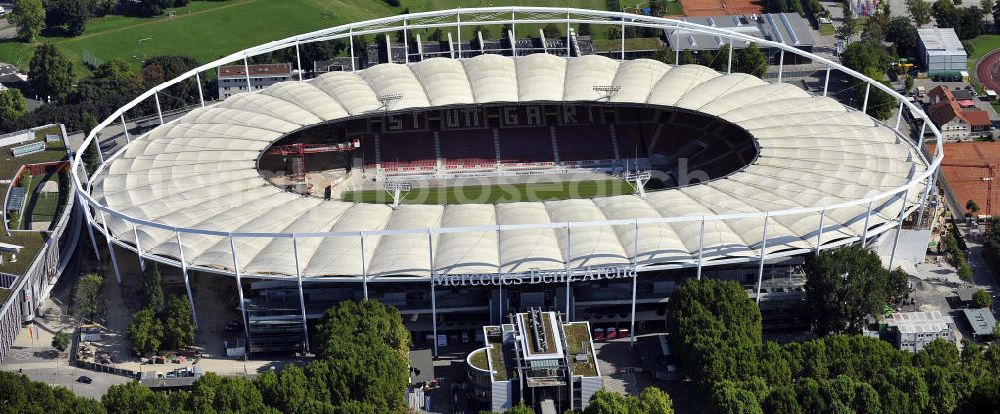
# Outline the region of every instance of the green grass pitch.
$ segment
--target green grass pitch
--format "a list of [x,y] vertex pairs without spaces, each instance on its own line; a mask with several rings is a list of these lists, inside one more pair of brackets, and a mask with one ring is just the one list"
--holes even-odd
[[[242,49],[299,34],[344,24],[400,14],[406,7],[412,12],[474,7],[517,5],[528,6],[563,6],[605,10],[605,0],[498,0],[494,1],[472,0],[402,0],[399,8],[391,8],[383,0],[231,0],[225,2],[195,1],[182,8],[170,9],[174,14],[147,18],[108,16],[92,20],[83,35],[73,38],[43,35],[39,41],[55,43],[74,59],[81,71],[84,50],[104,61],[117,57],[126,59],[138,67],[143,59],[158,55],[188,55],[203,63]],[[34,46],[11,40],[0,41],[0,61],[10,63],[26,71]],[[518,36],[538,35],[538,27],[517,25]],[[499,38],[501,30],[500,26],[490,28],[492,37]],[[595,34],[606,34],[606,28],[594,27]],[[471,34],[472,27],[462,32],[467,36]]]
[[[501,202],[539,201],[587,198],[635,193],[633,189],[626,181],[615,179],[591,180],[521,184],[481,185],[428,188],[415,188],[405,195],[400,202],[404,204],[489,204]],[[370,203],[392,203],[392,198],[389,193],[379,190],[343,192],[342,197],[344,201]]]

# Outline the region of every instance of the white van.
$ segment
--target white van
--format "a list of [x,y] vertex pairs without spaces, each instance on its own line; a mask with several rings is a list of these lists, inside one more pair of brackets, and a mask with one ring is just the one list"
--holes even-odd
[[0,16],[4,16],[6,13],[6,11],[3,6],[0,6]]

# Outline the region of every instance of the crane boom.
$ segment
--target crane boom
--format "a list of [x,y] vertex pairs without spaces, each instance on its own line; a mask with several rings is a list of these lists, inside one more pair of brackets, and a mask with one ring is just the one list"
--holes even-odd
[[360,147],[360,140],[356,138],[349,142],[334,144],[309,144],[299,143],[277,146],[270,148],[265,152],[269,155],[290,156],[288,155],[296,156],[300,161],[294,173],[296,182],[304,182],[305,178],[305,154],[314,154],[353,151]]

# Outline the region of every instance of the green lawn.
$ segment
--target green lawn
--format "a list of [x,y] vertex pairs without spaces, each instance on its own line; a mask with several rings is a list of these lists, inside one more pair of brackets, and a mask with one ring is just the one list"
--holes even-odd
[[[547,182],[542,183],[428,188],[415,188],[403,197],[402,204],[487,204],[503,202],[558,200],[576,198],[589,198],[597,196],[607,196],[633,193],[632,189],[625,181],[613,179],[599,181]],[[392,198],[386,191],[372,190],[344,192],[342,198],[346,201],[370,203],[392,203]]]
[[820,24],[819,31],[821,36],[833,36],[836,34],[836,30],[832,23],[824,23]]
[[499,343],[491,343],[490,356],[495,374],[493,379],[496,381],[505,381],[509,378],[503,357],[502,345]]
[[[85,33],[77,38],[43,37],[41,41],[52,42],[58,45],[80,65],[85,50],[103,61],[116,57],[125,58],[138,66],[142,59],[152,56],[176,54],[190,56],[203,63],[241,49],[298,34],[352,22],[399,14],[403,8],[392,8],[381,0],[232,0],[225,2],[196,1],[185,7],[174,9],[177,15],[146,18],[108,16],[91,21]],[[516,5],[553,6],[568,6],[604,10],[605,0],[498,0],[489,2],[478,0],[403,0],[401,4],[412,12],[464,7]],[[10,40],[0,43],[0,61],[12,63],[26,70],[33,46]],[[517,26],[519,36],[530,31],[537,34],[537,27]],[[491,28],[493,37],[500,37],[500,27]],[[594,27],[594,32],[607,33],[602,28]]]
[[[0,179],[12,179],[15,174],[21,165],[28,164],[58,161],[67,158],[64,142],[60,141],[56,143],[47,144],[45,151],[16,158],[12,156],[10,149],[17,146],[29,144],[23,143],[5,147],[0,147]],[[60,134],[59,127],[52,127],[44,130],[36,131],[36,138],[44,141],[46,133]]]
[[24,247],[18,257],[18,261],[14,263],[9,262],[10,256],[4,252],[4,263],[0,265],[0,272],[9,273],[19,275],[24,273],[30,265],[41,248],[47,237],[44,233],[34,232],[13,232],[11,236],[7,236],[2,232],[0,232],[0,243],[5,243],[17,245]]
[[666,6],[666,16],[684,16],[683,9],[679,1],[673,0],[669,0],[665,2]]
[[[625,50],[659,50],[664,46],[659,38],[652,37],[650,38],[625,38]],[[593,40],[595,51],[599,52],[619,52],[621,49],[621,39],[605,39],[595,38]]]
[[578,362],[571,358],[572,362],[572,370],[575,375],[590,376],[597,376],[597,371],[594,362],[594,357],[590,345],[590,334],[585,323],[573,323],[564,325],[564,331],[566,335],[567,354],[573,356],[582,353],[588,353],[588,360]]

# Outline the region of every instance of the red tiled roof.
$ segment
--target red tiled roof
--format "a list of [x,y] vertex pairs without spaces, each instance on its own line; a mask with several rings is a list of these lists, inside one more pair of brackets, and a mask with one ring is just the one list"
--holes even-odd
[[929,115],[935,124],[939,126],[951,121],[956,117],[959,117],[967,123],[973,126],[990,126],[990,120],[987,112],[980,110],[962,110],[959,104],[954,98],[953,94],[948,88],[939,85],[928,92],[928,97],[940,99],[939,101],[931,105],[928,109]]
[[[290,63],[281,63],[279,64],[260,64],[248,65],[250,76],[270,76],[290,75],[292,71],[292,67]],[[219,66],[219,78],[230,77],[240,77],[245,76],[244,65]]]
[[991,123],[989,116],[987,112],[982,110],[969,110],[967,111],[962,111],[960,114],[968,123],[974,126],[986,126],[988,127]]

